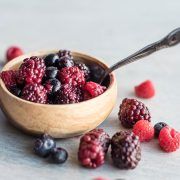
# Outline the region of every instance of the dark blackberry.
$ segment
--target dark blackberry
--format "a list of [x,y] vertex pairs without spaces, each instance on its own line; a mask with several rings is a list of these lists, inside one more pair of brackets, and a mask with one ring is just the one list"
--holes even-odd
[[115,166],[121,169],[134,169],[137,165],[141,158],[141,151],[140,142],[138,136],[134,135],[134,132],[120,131],[113,136],[111,142],[111,150],[112,148],[111,155],[112,159]]
[[60,147],[57,147],[56,149],[55,147],[51,153],[51,158],[54,163],[59,164],[65,163],[68,158],[68,154],[66,150]]
[[60,50],[58,53],[58,54],[60,58],[65,56],[70,58],[71,60],[73,58],[71,52],[72,51],[66,50]]
[[45,73],[46,65],[45,67],[44,59],[35,56],[28,58],[24,59],[24,60],[19,69],[18,74],[17,80],[19,84],[31,84],[35,83],[40,84]]
[[48,55],[44,58],[45,64],[47,67],[52,66],[56,66],[56,62],[59,61],[59,56],[56,54],[50,54]]
[[55,78],[51,79],[47,79],[49,80],[45,81],[44,86],[49,94],[53,93],[53,94],[59,90],[60,90],[61,86],[61,84],[59,80]]
[[81,89],[74,87],[70,86],[72,85],[66,84],[64,85],[62,85],[60,90],[56,92],[54,101],[56,105],[57,104],[66,104],[77,103],[82,101],[82,93]]
[[10,92],[16,96],[20,97],[21,95],[21,89],[16,86],[11,86],[10,91]]
[[167,124],[163,122],[159,122],[155,124],[154,127],[155,133],[155,137],[159,137],[159,134],[162,128],[165,128],[163,127],[167,126]]
[[38,84],[30,84],[26,85],[23,89],[21,94],[21,98],[32,102],[45,104],[47,101],[47,91],[42,85]]
[[57,67],[49,66],[51,67],[47,67],[45,73],[45,78],[48,79],[56,78],[56,77],[58,73],[58,71]]
[[56,60],[56,66],[59,68],[57,69],[61,69],[67,67],[73,67],[74,65],[74,61],[72,59],[67,56],[65,56],[61,57],[57,62]]
[[75,67],[68,67],[64,68],[59,71],[59,75],[58,76],[60,80],[63,84],[67,84],[71,85],[75,87],[82,87],[85,83],[85,81],[84,72],[79,69],[80,68],[73,66]]
[[43,136],[37,139],[36,140],[34,144],[34,151],[38,156],[45,157],[49,156],[53,150],[56,146],[56,144],[53,138],[50,136],[46,134],[43,134],[45,135],[41,135]]
[[80,70],[84,72],[85,78],[87,82],[90,78],[90,70],[88,66],[83,63],[76,63],[76,65]]
[[120,106],[119,113],[118,112],[119,120],[120,120],[122,125],[126,128],[132,128],[135,123],[140,120],[148,120],[150,123],[151,119],[150,113],[147,107],[141,102],[135,99],[129,99],[125,98]]

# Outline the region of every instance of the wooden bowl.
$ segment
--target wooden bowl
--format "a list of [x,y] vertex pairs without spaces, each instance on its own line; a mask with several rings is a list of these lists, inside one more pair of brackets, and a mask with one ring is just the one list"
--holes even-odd
[[[27,101],[17,97],[10,93],[6,88],[2,80],[0,80],[0,102],[1,108],[10,121],[17,127],[24,131],[29,133],[35,135],[41,134],[46,132],[55,138],[62,138],[71,137],[75,136],[80,135],[95,128],[103,122],[108,116],[114,107],[117,95],[117,86],[115,77],[113,73],[109,76],[109,85],[107,90],[101,95],[95,98],[80,103],[61,105],[54,105],[40,104]],[[13,69],[18,69],[23,60],[27,57],[36,56],[42,57],[48,54],[57,52],[55,49],[50,51],[40,51],[27,54],[14,59],[5,65],[2,71]],[[107,65],[101,61],[97,59],[87,55],[80,53],[76,52],[72,52],[74,58],[85,62],[90,64],[94,63],[100,65],[103,69],[107,69]]]

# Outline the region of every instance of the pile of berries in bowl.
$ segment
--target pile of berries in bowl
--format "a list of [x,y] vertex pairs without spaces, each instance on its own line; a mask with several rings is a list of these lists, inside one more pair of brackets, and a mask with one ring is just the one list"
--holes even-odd
[[70,51],[66,50],[60,50],[59,52],[54,54],[50,54],[44,57],[40,57],[34,56],[24,59],[18,70],[13,70],[3,71],[1,74],[1,78],[5,84],[8,90],[15,95],[25,100],[30,101],[35,103],[48,104],[65,104],[78,103],[87,100],[91,99],[100,95],[106,90],[106,87],[94,82],[93,81],[93,76],[91,72],[91,68],[87,65],[83,63],[75,61]]

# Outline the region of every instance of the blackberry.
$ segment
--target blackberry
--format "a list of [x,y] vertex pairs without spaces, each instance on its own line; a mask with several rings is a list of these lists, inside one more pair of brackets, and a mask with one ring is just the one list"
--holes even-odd
[[56,144],[53,138],[50,136],[46,134],[43,134],[45,135],[41,135],[43,136],[37,139],[36,140],[34,144],[34,151],[38,156],[45,157],[49,156],[54,148],[56,147]]
[[60,90],[61,86],[61,84],[59,80],[55,78],[51,78],[53,79],[47,79],[49,80],[45,81],[44,86],[49,94],[52,94],[53,92],[53,94],[59,90]]
[[47,67],[45,73],[45,78],[48,79],[56,78],[58,71],[57,67],[49,66],[51,67]]
[[75,67],[68,67],[64,68],[59,71],[59,77],[60,81],[64,84],[69,84],[75,87],[82,87],[85,83],[85,81],[84,72],[79,69],[80,68],[73,66]]
[[65,163],[68,158],[68,154],[66,150],[60,147],[57,147],[56,149],[55,147],[51,153],[51,158],[54,163],[59,164]]
[[115,166],[121,169],[134,169],[137,165],[141,158],[141,151],[140,142],[138,136],[134,135],[134,133],[132,132],[124,131],[120,131],[113,136],[111,142],[111,150],[112,148],[111,155],[112,159]]
[[18,72],[18,76],[17,80],[19,84],[31,84],[35,83],[40,84],[45,73],[45,69],[46,67],[44,61],[44,59],[35,56],[28,58],[24,59],[23,63],[21,65]]
[[94,82],[90,81],[91,82],[87,82],[83,88],[84,96],[84,100],[86,100],[91,99],[100,95],[106,90],[106,87],[104,86],[102,86]]
[[22,91],[21,98],[32,102],[45,104],[47,101],[47,92],[46,90],[42,85],[38,84],[29,84],[25,86]]
[[56,66],[59,68],[57,69],[61,69],[67,67],[73,67],[74,65],[74,61],[72,59],[67,56],[65,56],[61,57],[57,62],[56,60]]
[[17,82],[16,84],[17,72],[18,71],[10,70],[9,71],[5,71],[1,72],[0,76],[5,85],[8,90],[12,89],[11,88],[11,87],[16,86]]
[[52,66],[56,66],[56,62],[59,61],[59,56],[56,54],[50,54],[48,55],[44,58],[45,64],[47,67]]
[[72,85],[66,84],[64,85],[62,85],[60,90],[56,92],[54,101],[56,105],[57,104],[66,104],[77,103],[82,101],[82,93],[81,89],[74,87],[70,86]]
[[88,66],[83,63],[76,63],[76,65],[80,70],[84,72],[85,78],[87,82],[90,78],[90,70]]
[[159,137],[159,134],[162,128],[165,128],[163,127],[167,126],[167,124],[163,122],[159,122],[155,124],[154,127],[155,133],[155,137]]
[[132,128],[135,123],[140,120],[148,120],[150,123],[151,119],[150,113],[147,107],[141,102],[135,99],[129,99],[125,98],[120,106],[119,113],[118,112],[119,119],[122,125],[126,128]]
[[71,52],[72,51],[66,50],[60,50],[58,53],[59,57],[61,58],[65,56],[70,58],[71,60],[73,58]]

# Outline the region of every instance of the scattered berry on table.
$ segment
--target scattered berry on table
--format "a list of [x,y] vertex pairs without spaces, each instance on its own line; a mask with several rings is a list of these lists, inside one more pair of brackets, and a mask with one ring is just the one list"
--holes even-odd
[[132,132],[125,131],[121,131],[119,132],[118,132],[112,137],[111,142],[111,150],[112,148],[111,155],[112,159],[115,166],[121,169],[134,169],[138,164],[141,158],[141,148],[139,138]]
[[135,99],[131,99],[125,98],[120,106],[119,113],[118,112],[119,119],[122,125],[126,128],[132,128],[135,123],[140,120],[144,120],[151,121],[151,116],[149,111],[147,107],[141,102]]
[[84,72],[79,69],[80,68],[73,66],[75,67],[68,67],[64,68],[59,71],[59,79],[63,84],[67,84],[78,87],[82,87],[85,83],[85,81]]
[[165,128],[163,127],[167,126],[167,124],[163,122],[159,122],[155,124],[154,127],[155,133],[155,137],[159,137],[159,134],[162,128]]
[[18,77],[17,79],[19,84],[28,84],[35,83],[40,84],[45,73],[45,69],[46,69],[44,61],[44,59],[35,56],[28,58],[24,59],[24,60],[19,69],[18,73]]
[[64,84],[66,85],[62,85],[60,90],[56,92],[54,102],[56,104],[68,104],[77,103],[82,101],[82,93],[81,89],[74,87],[68,84]]
[[43,134],[45,135],[41,135],[43,136],[37,139],[36,140],[34,144],[34,152],[38,155],[42,157],[46,157],[50,155],[52,151],[56,146],[56,144],[53,138],[50,136],[46,134]]
[[63,56],[65,57],[61,57],[56,63],[56,67],[57,65],[58,69],[61,69],[67,67],[73,67],[74,65],[74,61],[70,58],[67,56]]
[[5,85],[8,90],[10,90],[12,86],[16,86],[17,82],[16,83],[17,71],[11,70],[7,70],[9,71],[5,71],[1,72],[0,76]]
[[47,67],[45,73],[45,78],[48,79],[56,78],[56,77],[58,73],[58,71],[57,67],[49,66],[51,67]]
[[37,103],[40,103],[45,104],[47,101],[47,90],[44,88],[45,87],[39,84],[29,84],[27,85],[23,88],[21,95],[21,98],[25,100]]
[[22,49],[16,46],[11,46],[13,47],[10,47],[7,49],[6,56],[7,61],[9,61],[23,54],[23,51],[21,50]]
[[135,87],[135,93],[137,97],[144,98],[152,98],[155,94],[155,89],[153,84],[152,81],[148,80]]
[[173,152],[180,148],[180,132],[178,132],[174,129],[168,126],[166,126],[162,129],[161,130],[159,136],[159,144],[162,149],[163,150],[167,152]]
[[59,89],[60,91],[61,85],[61,84],[59,80],[55,78],[51,78],[53,79],[49,79],[45,81],[44,86],[49,94],[57,92]]
[[58,54],[60,58],[65,56],[70,58],[71,60],[73,58],[72,55],[71,51],[67,50],[60,50],[58,53]]
[[44,59],[46,67],[52,66],[56,66],[56,62],[60,61],[59,60],[59,56],[56,54],[50,54],[48,55],[44,58]]
[[145,141],[150,141],[154,136],[154,128],[152,124],[150,124],[152,123],[146,120],[141,120],[137,122],[136,123],[133,127],[133,130],[134,134],[138,136],[140,141],[142,142]]
[[84,100],[86,100],[91,99],[100,95],[104,93],[106,89],[106,88],[105,86],[101,86],[101,85],[91,81],[89,82],[87,82],[83,88],[84,94]]
[[58,148],[54,148],[51,153],[51,158],[54,163],[60,164],[65,163],[68,158],[68,152],[64,149],[60,147],[56,147]]
[[76,65],[80,70],[84,72],[85,77],[86,81],[90,79],[90,70],[88,66],[86,64],[82,63],[76,63]]

